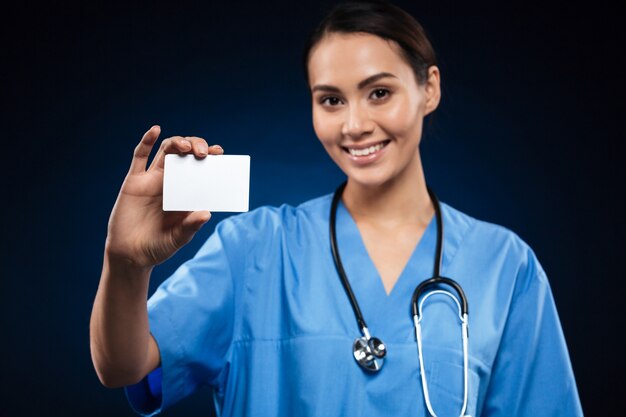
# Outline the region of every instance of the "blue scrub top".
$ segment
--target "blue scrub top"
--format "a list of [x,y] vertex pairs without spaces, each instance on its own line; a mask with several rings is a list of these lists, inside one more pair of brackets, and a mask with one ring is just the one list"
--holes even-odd
[[[138,384],[125,388],[132,407],[142,415],[154,415],[194,392],[200,385],[213,387],[218,416],[428,416],[423,396],[410,302],[415,287],[433,274],[437,225],[434,216],[392,291],[388,296],[349,211],[340,203],[337,215],[337,238],[345,269],[371,333],[384,341],[389,352],[381,372],[370,374],[359,367],[352,354],[353,340],[360,335],[355,316],[334,266],[329,243],[329,214],[332,196],[328,195],[297,206],[264,207],[222,221],[194,258],[188,261],[160,286],[148,302],[150,329],[160,349],[161,366]],[[579,416],[582,412],[566,345],[547,278],[531,249],[513,231],[478,220],[441,203],[445,234],[442,275],[457,280],[466,292],[469,306],[469,390],[467,414],[474,416]],[[459,416],[463,399],[463,355],[457,307],[448,296],[432,296],[424,305],[422,326],[425,366],[431,402],[438,417]]]

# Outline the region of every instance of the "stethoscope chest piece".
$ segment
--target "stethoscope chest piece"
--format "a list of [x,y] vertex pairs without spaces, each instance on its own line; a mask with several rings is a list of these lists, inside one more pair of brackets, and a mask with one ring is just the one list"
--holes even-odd
[[355,339],[353,346],[353,355],[358,364],[364,369],[371,372],[375,372],[379,371],[384,363],[384,358],[386,354],[386,346],[381,340],[375,337],[369,337],[365,336]]

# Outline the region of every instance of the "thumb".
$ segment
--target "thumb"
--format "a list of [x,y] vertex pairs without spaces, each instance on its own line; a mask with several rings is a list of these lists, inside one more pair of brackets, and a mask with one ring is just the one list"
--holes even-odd
[[183,220],[179,228],[176,228],[174,232],[174,241],[180,243],[181,247],[188,243],[193,237],[211,217],[211,213],[208,211],[195,211],[186,216]]

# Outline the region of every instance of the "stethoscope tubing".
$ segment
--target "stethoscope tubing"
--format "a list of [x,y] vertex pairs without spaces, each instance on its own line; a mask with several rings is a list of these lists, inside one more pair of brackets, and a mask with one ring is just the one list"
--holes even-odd
[[443,222],[439,200],[433,190],[427,186],[427,190],[433,204],[435,211],[437,230],[437,237],[433,277],[421,282],[416,288],[412,297],[412,313],[419,317],[421,314],[420,309],[417,308],[417,303],[421,295],[428,289],[433,286],[437,286],[440,284],[445,284],[453,288],[458,294],[461,301],[461,314],[468,314],[468,303],[464,292],[460,285],[452,279],[441,276],[441,269],[443,254],[443,239],[444,233],[443,226]]
[[[421,331],[422,307],[427,298],[435,294],[444,294],[452,298],[458,307],[458,312],[462,327],[463,360],[464,376],[464,396],[460,417],[464,416],[466,410],[468,397],[468,341],[469,337],[468,322],[468,303],[464,291],[457,282],[440,274],[443,255],[443,223],[440,204],[438,199],[434,192],[427,186],[427,190],[434,206],[437,226],[437,238],[433,277],[422,281],[413,292],[411,303],[417,344],[421,378],[425,402],[430,415],[436,417],[430,399],[424,363]],[[356,360],[363,368],[369,371],[377,371],[381,369],[383,358],[386,353],[386,348],[379,339],[371,337],[365,321],[342,264],[338,248],[336,233],[336,215],[339,202],[347,183],[345,182],[336,189],[331,205],[329,226],[331,251],[336,268],[345,291],[348,297],[363,337],[356,339],[353,348]],[[381,356],[372,356],[370,349],[366,344],[369,340],[378,342],[384,351]],[[457,298],[449,291],[440,288],[447,285],[457,293]],[[432,286],[434,289],[422,297]]]
[[367,326],[363,316],[344,269],[339,252],[336,235],[336,219],[337,207],[347,183],[346,181],[337,188],[333,197],[330,213],[330,238],[331,250],[335,265],[341,280],[341,282],[352,306],[359,327],[363,332],[363,329],[367,329]]
[[[461,308],[462,314],[468,314],[468,306],[467,299],[463,290],[457,282],[449,278],[443,277],[440,274],[443,252],[443,223],[439,201],[436,195],[430,187],[426,187],[434,206],[437,226],[437,237],[433,277],[421,282],[416,288],[412,297],[412,309],[413,315],[420,315],[417,303],[420,296],[430,287],[441,284],[445,284],[453,288],[458,294],[461,301]],[[336,235],[336,220],[337,208],[347,182],[343,182],[335,191],[331,205],[329,226],[330,232],[330,243],[333,259],[343,287],[349,299],[359,327],[361,330],[367,327],[360,308],[347,277],[339,252]]]

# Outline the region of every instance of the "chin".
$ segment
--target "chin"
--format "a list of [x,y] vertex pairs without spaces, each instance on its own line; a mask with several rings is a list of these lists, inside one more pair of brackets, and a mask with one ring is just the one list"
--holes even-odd
[[383,186],[393,180],[393,176],[385,170],[378,168],[380,169],[367,169],[355,171],[355,170],[344,171],[348,177],[349,181],[362,187],[371,188],[377,188]]

